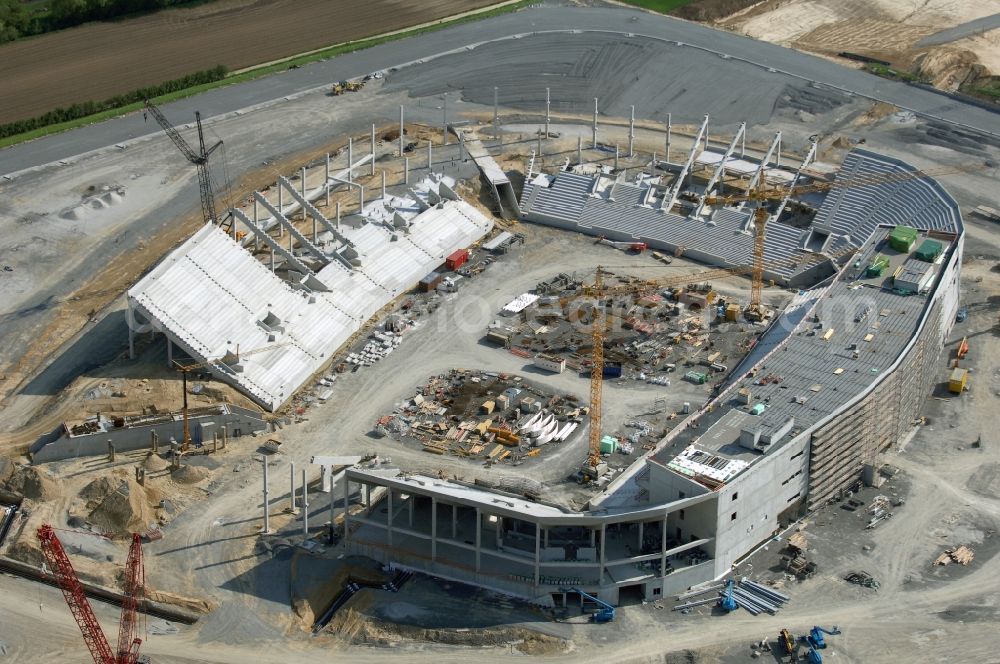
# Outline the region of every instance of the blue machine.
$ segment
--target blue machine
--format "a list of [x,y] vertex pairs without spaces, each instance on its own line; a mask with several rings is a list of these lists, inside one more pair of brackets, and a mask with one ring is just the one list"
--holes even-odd
[[614,606],[595,597],[577,588],[569,588],[566,592],[575,592],[579,594],[584,598],[593,602],[600,608],[590,615],[590,620],[595,623],[603,623],[612,622],[615,618],[616,614],[616,610]]
[[730,579],[726,585],[726,590],[720,598],[718,605],[727,612],[732,612],[738,608],[733,596],[734,585],[734,580]]
[[807,639],[810,645],[817,650],[826,648],[824,634],[829,635],[838,635],[842,633],[836,626],[829,630],[823,628],[815,625],[811,630]]
[[822,656],[814,647],[810,647],[807,653],[807,660],[809,664],[822,664],[823,660]]

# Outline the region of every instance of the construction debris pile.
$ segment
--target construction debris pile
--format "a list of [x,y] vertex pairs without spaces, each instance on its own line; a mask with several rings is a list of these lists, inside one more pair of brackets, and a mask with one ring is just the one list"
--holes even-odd
[[[685,378],[697,384],[707,384],[713,375],[721,377],[728,369],[725,363],[745,353],[755,342],[755,329],[738,321],[739,308],[730,316],[727,303],[706,282],[658,289],[655,284],[632,276],[602,272],[611,277],[604,284],[616,294],[601,303],[610,320],[605,340],[604,375],[609,378],[626,377],[658,385],[670,385],[669,375],[680,366],[700,368]],[[487,341],[506,347],[511,353],[534,361],[541,368],[558,373],[567,370],[586,372],[591,368],[593,300],[583,296],[585,282],[564,272],[551,279],[537,284],[534,292],[520,295],[502,309],[501,318],[491,323],[486,336]]]
[[955,548],[947,549],[939,556],[935,560],[933,564],[936,566],[944,566],[954,562],[964,566],[969,565],[974,558],[974,551],[966,545],[962,545]]
[[419,444],[425,452],[441,455],[448,454],[482,460],[488,465],[506,462],[518,465],[529,458],[539,456],[544,446],[569,440],[580,428],[589,411],[574,395],[554,395],[515,376],[502,373],[456,369],[433,377],[410,399],[397,407],[393,413],[379,418],[374,429],[376,435]]

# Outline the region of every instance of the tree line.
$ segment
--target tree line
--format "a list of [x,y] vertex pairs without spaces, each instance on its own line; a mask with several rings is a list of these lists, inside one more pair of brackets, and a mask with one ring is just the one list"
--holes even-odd
[[193,0],[55,0],[39,5],[26,5],[23,0],[0,0],[0,43],[16,40],[21,37],[34,35],[74,26],[91,21],[109,20],[132,14],[151,12],[168,7],[190,3]]
[[151,98],[223,79],[228,71],[224,65],[218,65],[211,69],[201,71],[153,86],[135,90],[100,101],[89,101],[58,108],[36,117],[12,122],[0,125],[0,139],[42,128],[47,126],[77,119],[103,111],[122,107]]

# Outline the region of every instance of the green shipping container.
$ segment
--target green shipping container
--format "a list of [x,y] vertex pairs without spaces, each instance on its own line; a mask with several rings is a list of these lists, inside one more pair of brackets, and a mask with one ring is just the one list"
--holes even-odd
[[889,267],[890,262],[887,257],[881,254],[876,254],[869,265],[866,270],[866,277],[877,277],[882,276],[883,272]]
[[617,450],[618,442],[617,440],[609,436],[604,436],[600,443],[600,454],[612,454]]
[[915,243],[919,233],[913,228],[905,226],[897,226],[889,233],[889,244],[894,250],[907,253],[911,251]]
[[940,256],[943,251],[943,245],[938,241],[926,239],[919,247],[915,253],[915,257],[922,261],[933,263]]
[[684,378],[690,382],[697,384],[704,384],[708,378],[707,374],[702,373],[693,371],[690,371],[685,374]]

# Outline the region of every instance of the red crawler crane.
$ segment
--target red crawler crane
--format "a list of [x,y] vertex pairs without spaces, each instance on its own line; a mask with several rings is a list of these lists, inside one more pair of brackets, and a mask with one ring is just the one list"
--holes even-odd
[[141,540],[139,534],[133,534],[126,565],[122,609],[120,623],[117,656],[113,651],[87,599],[83,588],[61,543],[50,525],[44,525],[36,531],[44,558],[63,593],[69,607],[80,628],[95,664],[136,664],[139,660],[138,650],[142,641],[137,635],[137,609],[138,601],[144,590],[144,572],[142,563]]

